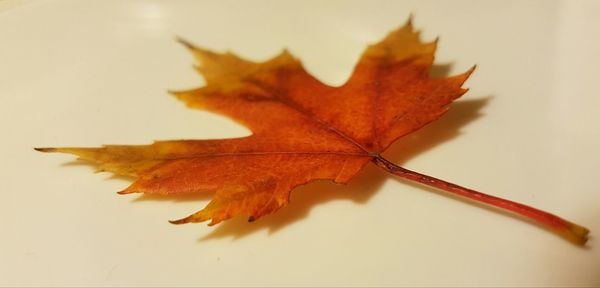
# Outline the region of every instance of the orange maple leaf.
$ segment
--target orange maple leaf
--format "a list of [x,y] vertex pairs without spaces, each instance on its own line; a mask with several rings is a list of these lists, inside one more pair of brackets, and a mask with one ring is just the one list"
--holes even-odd
[[381,157],[381,153],[397,139],[420,128],[443,115],[448,109],[449,104],[467,91],[461,87],[475,67],[455,77],[433,79],[429,77],[437,42],[422,43],[409,21],[406,25],[391,33],[382,41],[366,48],[348,81],[340,87],[327,86],[306,72],[299,61],[286,51],[268,61],[259,63],[244,60],[231,53],[221,54],[202,49],[182,40],[200,62],[197,70],[205,77],[206,85],[200,88],[172,94],[192,107],[208,110],[231,117],[250,129],[253,134],[243,138],[212,140],[163,141],[141,146],[104,146],[100,148],[38,148],[39,151],[72,153],[98,166],[99,170],[133,177],[137,179],[120,194],[137,192],[165,195],[212,192],[215,196],[204,209],[180,220],[171,221],[176,224],[211,220],[209,226],[238,215],[246,215],[250,221],[274,212],[287,204],[292,190],[296,187],[317,179],[328,179],[338,183],[348,183],[369,161],[396,175],[515,212],[540,222],[579,244],[585,243],[588,230],[553,215],[527,206],[484,194],[400,167]]

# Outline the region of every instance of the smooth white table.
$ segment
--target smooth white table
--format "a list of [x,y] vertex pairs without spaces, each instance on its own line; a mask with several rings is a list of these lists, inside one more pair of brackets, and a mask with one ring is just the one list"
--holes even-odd
[[[596,237],[600,231],[600,84],[600,30],[600,1],[438,1],[382,2],[373,1],[10,1],[0,2],[0,218],[0,285],[113,286],[117,285],[192,286],[425,286],[600,286],[600,248]],[[192,69],[193,57],[173,40],[177,34],[201,46],[219,51],[230,50],[255,61],[267,59],[286,47],[303,62],[309,71],[328,84],[343,84],[364,47],[404,23],[411,12],[425,40],[441,36],[437,60],[441,64],[451,64],[451,75],[477,64],[479,68],[466,85],[471,89],[444,118],[399,142],[386,156],[408,168],[489,193],[545,209],[592,229],[590,248],[580,248],[530,224],[407,183],[387,175],[372,165],[346,188],[322,181],[294,191],[291,205],[276,214],[251,224],[239,218],[209,229],[204,224],[175,226],[166,222],[201,209],[208,199],[204,196],[175,200],[113,194],[129,183],[105,173],[93,174],[90,166],[69,164],[74,158],[67,155],[44,155],[31,150],[39,146],[141,144],[157,139],[220,138],[248,135],[248,130],[223,117],[187,108],[165,92],[169,89],[188,89],[203,83]]]

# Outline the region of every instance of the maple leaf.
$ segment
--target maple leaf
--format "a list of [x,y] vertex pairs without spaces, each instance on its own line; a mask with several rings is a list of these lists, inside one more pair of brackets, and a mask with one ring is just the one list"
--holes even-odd
[[229,116],[251,130],[252,136],[231,139],[207,140],[160,141],[150,145],[130,146],[111,145],[98,148],[35,148],[40,151],[72,153],[96,165],[99,170],[134,177],[135,181],[119,194],[142,192],[147,194],[176,195],[187,193],[214,193],[213,199],[204,209],[180,220],[170,221],[176,224],[207,221],[212,225],[238,215],[245,215],[252,221],[286,206],[293,188],[318,179],[326,179],[345,184],[370,162],[396,175],[514,212],[535,220],[579,244],[586,242],[588,230],[551,214],[520,204],[481,193],[400,167],[379,155],[397,139],[439,118],[448,110],[449,104],[467,91],[461,87],[474,69],[453,77],[433,79],[429,77],[437,42],[423,43],[409,21],[406,25],[391,33],[382,41],[366,48],[348,81],[340,87],[327,86],[306,72],[299,61],[286,51],[268,61],[258,63],[242,59],[231,53],[215,53],[180,40],[195,56],[199,63],[197,69],[206,81],[206,85],[197,89],[171,93],[189,106]]

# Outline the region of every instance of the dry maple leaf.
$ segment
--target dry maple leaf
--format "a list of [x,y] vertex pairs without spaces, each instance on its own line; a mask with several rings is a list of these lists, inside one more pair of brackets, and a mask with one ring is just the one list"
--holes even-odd
[[259,63],[244,60],[231,53],[220,54],[205,50],[181,40],[192,52],[200,63],[197,69],[205,78],[207,84],[199,89],[172,93],[191,107],[208,110],[231,117],[250,129],[253,135],[241,138],[216,140],[162,141],[140,146],[104,146],[100,148],[36,148],[40,151],[72,153],[98,166],[99,170],[135,177],[134,183],[119,193],[124,194],[136,192],[165,195],[214,192],[214,198],[204,209],[185,218],[171,222],[176,224],[211,220],[209,226],[238,215],[246,215],[250,221],[274,212],[288,203],[292,189],[317,179],[328,179],[338,183],[346,183],[370,162],[395,175],[514,212],[534,220],[579,244],[586,243],[588,230],[551,214],[527,206],[484,194],[400,167],[381,157],[380,153],[397,139],[418,129],[442,116],[448,109],[448,105],[467,91],[461,87],[474,69],[454,77],[435,79],[429,78],[437,42],[422,43],[409,21],[406,25],[391,33],[382,41],[366,49],[348,81],[338,88],[325,85],[306,72],[299,61],[286,51],[268,61]]

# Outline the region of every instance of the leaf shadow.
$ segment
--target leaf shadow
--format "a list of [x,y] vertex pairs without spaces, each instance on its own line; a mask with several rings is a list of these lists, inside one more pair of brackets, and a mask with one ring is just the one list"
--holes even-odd
[[[390,177],[374,165],[367,165],[364,170],[346,185],[337,185],[329,181],[316,181],[293,190],[290,203],[284,208],[271,215],[262,218],[249,224],[244,218],[240,217],[223,222],[217,226],[205,236],[198,238],[199,242],[215,239],[228,238],[238,239],[259,231],[268,230],[269,234],[275,233],[284,227],[308,216],[311,209],[321,204],[333,201],[350,201],[360,204],[367,203],[383,184]],[[434,147],[450,140],[460,135],[462,127],[482,116],[481,109],[487,105],[492,96],[475,99],[458,101],[452,104],[451,108],[443,118],[397,141],[383,155],[395,163],[403,163],[416,156]]]

